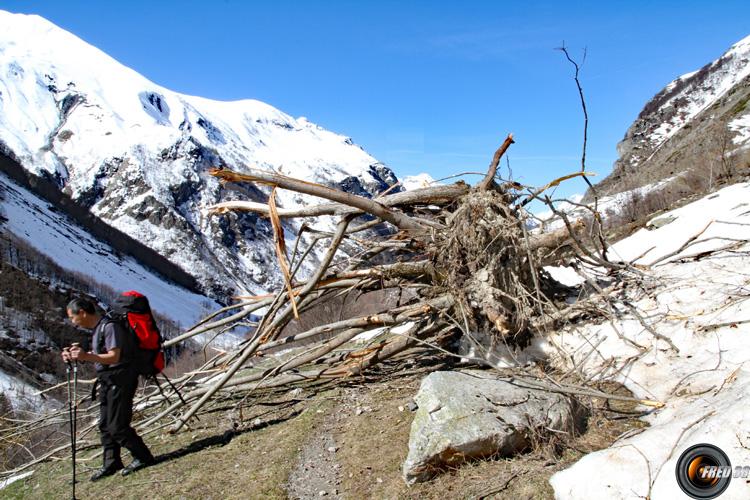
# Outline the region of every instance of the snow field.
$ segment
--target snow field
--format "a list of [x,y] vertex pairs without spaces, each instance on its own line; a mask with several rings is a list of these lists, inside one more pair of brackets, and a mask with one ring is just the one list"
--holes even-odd
[[[622,438],[609,448],[588,455],[569,468],[554,475],[551,480],[557,499],[605,498],[610,499],[664,499],[685,498],[675,479],[675,465],[682,451],[694,444],[709,443],[719,446],[727,453],[733,466],[750,464],[750,417],[743,402],[750,396],[750,291],[750,245],[736,240],[750,239],[750,184],[741,182],[669,213],[676,220],[660,228],[650,231],[643,229],[612,247],[612,255],[628,261],[646,253],[638,262],[647,264],[678,251],[689,238],[705,230],[694,245],[643,271],[654,288],[634,304],[658,334],[668,339],[674,346],[648,332],[638,319],[627,313],[617,321],[562,331],[550,339],[549,351],[553,356],[557,346],[573,354],[583,374],[620,381],[639,398],[664,403],[664,408],[653,409],[644,419],[651,425],[637,435]],[[750,499],[750,485],[741,480],[733,481],[721,498]],[[720,248],[728,244],[742,245],[696,260],[690,257],[698,253]],[[682,256],[686,262],[674,262]]]

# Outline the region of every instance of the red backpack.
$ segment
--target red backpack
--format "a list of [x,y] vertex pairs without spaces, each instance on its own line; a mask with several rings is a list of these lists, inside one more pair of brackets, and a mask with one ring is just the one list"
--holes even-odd
[[126,291],[116,298],[111,311],[107,316],[113,321],[117,321],[134,333],[137,339],[137,348],[132,362],[136,370],[140,375],[149,376],[154,376],[162,372],[165,366],[165,357],[162,344],[163,340],[155,321],[147,297],[135,291]]

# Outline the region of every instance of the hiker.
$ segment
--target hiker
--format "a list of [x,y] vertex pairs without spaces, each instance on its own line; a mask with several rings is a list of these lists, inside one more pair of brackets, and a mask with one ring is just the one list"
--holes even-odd
[[[135,337],[127,331],[117,322],[109,321],[96,311],[94,304],[88,300],[79,298],[71,301],[67,306],[67,315],[73,324],[93,331],[91,351],[85,352],[76,344],[63,351],[63,360],[90,362],[94,363],[98,379],[100,408],[99,427],[103,452],[103,467],[92,475],[91,482],[114,474],[122,468],[121,474],[125,476],[154,463],[155,459],[141,438],[131,426],[133,400],[138,382],[138,373],[130,365],[137,347]],[[133,457],[133,461],[124,468],[120,454],[121,447],[128,449]]]

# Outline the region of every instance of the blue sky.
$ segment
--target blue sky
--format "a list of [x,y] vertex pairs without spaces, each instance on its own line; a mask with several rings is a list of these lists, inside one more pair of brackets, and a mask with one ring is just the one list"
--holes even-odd
[[[467,171],[484,171],[497,147],[510,131],[517,141],[508,154],[514,178],[536,186],[580,168],[583,120],[572,67],[555,48],[564,43],[579,61],[585,48],[588,53],[580,75],[590,116],[587,169],[606,176],[617,156],[616,145],[648,99],[677,76],[697,69],[721,55],[732,44],[750,34],[750,1],[733,1],[492,2],[348,1],[157,1],[28,1],[0,1],[0,8],[14,12],[35,13],[76,34],[157,83],[180,92],[222,100],[252,98],[266,102],[294,116],[304,116],[326,128],[347,135],[402,176],[426,171],[436,178]],[[584,191],[583,181],[575,180],[559,189],[560,196]]]

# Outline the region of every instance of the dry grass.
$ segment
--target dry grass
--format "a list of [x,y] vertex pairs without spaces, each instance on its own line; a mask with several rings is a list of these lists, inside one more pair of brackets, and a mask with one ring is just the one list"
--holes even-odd
[[[99,466],[99,458],[87,460],[94,452],[81,453],[77,494],[79,498],[172,499],[285,498],[288,479],[304,448],[323,432],[329,433],[338,447],[335,455],[340,483],[336,485],[340,497],[353,499],[370,498],[481,498],[547,499],[554,495],[547,480],[555,472],[567,467],[588,452],[608,446],[624,431],[643,426],[642,422],[631,419],[615,420],[602,402],[597,403],[585,434],[560,444],[542,445],[517,458],[476,461],[445,472],[429,482],[408,487],[401,478],[401,465],[406,456],[413,415],[406,407],[418,388],[423,372],[376,383],[342,387],[315,395],[308,390],[294,396],[286,393],[287,406],[265,406],[262,400],[246,412],[240,428],[246,430],[233,435],[226,431],[233,427],[229,414],[219,412],[202,416],[198,426],[176,435],[147,436],[147,442],[161,462],[128,478],[116,476],[97,483],[87,482],[92,469]],[[59,498],[69,495],[70,461],[38,465],[33,476],[13,484],[2,492],[3,498]],[[632,407],[618,403],[617,411],[631,411]],[[255,428],[253,422],[260,414],[263,424]],[[614,391],[614,386],[603,389]]]
[[[582,435],[561,443],[542,445],[524,455],[511,459],[502,458],[472,462],[438,476],[430,482],[408,487],[402,480],[400,467],[406,457],[412,414],[407,410],[399,412],[399,406],[405,407],[418,388],[419,380],[415,378],[409,382],[401,381],[399,387],[383,385],[363,394],[359,406],[371,407],[372,411],[357,416],[355,411],[342,420],[342,426],[335,437],[341,448],[339,455],[343,476],[342,493],[345,498],[417,498],[421,499],[480,498],[549,499],[554,495],[548,481],[552,474],[567,467],[579,459],[586,453],[607,447],[621,434],[627,430],[644,426],[643,422],[632,419],[612,419],[614,413],[607,411],[603,402],[595,403],[588,427]],[[618,403],[617,411],[632,411],[632,406]],[[625,389],[613,387],[606,388],[619,393]]]
[[[220,499],[285,498],[284,485],[300,448],[330,405],[329,399],[322,397],[312,402],[301,414],[302,407],[293,406],[264,417],[262,427],[231,435],[229,422],[224,415],[203,415],[199,426],[176,435],[163,434],[156,437],[147,437],[146,441],[160,462],[127,478],[116,475],[95,483],[88,482],[88,477],[99,464],[99,458],[89,459],[91,452],[81,454],[78,470],[79,481],[76,492],[77,498],[170,499]],[[21,499],[60,498],[70,495],[70,460],[39,465],[31,477],[17,482],[2,491],[3,498]],[[254,415],[248,415],[249,423],[255,419]],[[122,456],[127,461],[127,451]]]

